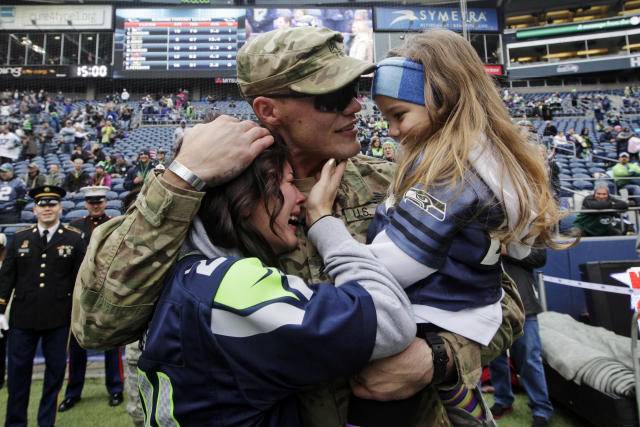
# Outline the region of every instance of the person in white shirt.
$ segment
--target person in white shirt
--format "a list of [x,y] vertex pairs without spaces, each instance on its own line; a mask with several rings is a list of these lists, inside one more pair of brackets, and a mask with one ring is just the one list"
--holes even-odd
[[22,146],[20,138],[14,133],[9,130],[7,126],[0,126],[0,163],[12,163],[17,160],[20,154]]

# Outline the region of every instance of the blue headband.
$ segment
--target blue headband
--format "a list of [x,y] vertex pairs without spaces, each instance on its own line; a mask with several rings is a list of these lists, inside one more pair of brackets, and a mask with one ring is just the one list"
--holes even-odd
[[374,76],[372,87],[372,99],[377,95],[384,95],[393,98],[421,105],[425,105],[424,94],[424,81],[423,66],[407,58],[399,57],[391,57],[380,61],[377,65],[377,69]]

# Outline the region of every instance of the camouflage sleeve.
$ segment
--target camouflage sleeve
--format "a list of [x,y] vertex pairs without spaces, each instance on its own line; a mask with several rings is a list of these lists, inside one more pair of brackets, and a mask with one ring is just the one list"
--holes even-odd
[[[525,317],[524,308],[515,284],[507,275],[503,274],[502,288],[506,294],[501,302],[503,314],[502,324],[488,346],[483,346],[460,336],[449,332],[438,333],[449,343],[455,361],[458,381],[455,385],[462,384],[470,388],[475,387],[480,379],[482,371],[482,367],[487,365],[492,360],[510,347],[514,340],[523,335],[523,328]],[[441,388],[448,388],[447,385]]]
[[76,280],[72,313],[72,331],[82,347],[90,349],[107,349],[121,346],[139,339],[151,318],[154,306],[162,290],[161,284],[165,274],[172,265],[185,238],[190,223],[197,212],[204,193],[179,189],[167,183],[160,175],[152,174],[152,178],[146,181],[136,201],[123,216],[114,218],[95,229]]

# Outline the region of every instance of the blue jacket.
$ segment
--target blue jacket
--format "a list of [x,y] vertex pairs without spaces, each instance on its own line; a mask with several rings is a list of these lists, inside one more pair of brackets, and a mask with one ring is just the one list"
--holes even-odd
[[186,257],[174,266],[170,272],[144,341],[144,350],[139,361],[139,385],[146,417],[152,426],[270,426],[300,427],[301,421],[294,392],[303,386],[354,373],[361,369],[370,358],[376,338],[376,311],[370,294],[356,282],[351,281],[336,287],[326,282],[307,286],[253,258],[218,257],[210,260],[198,255]]

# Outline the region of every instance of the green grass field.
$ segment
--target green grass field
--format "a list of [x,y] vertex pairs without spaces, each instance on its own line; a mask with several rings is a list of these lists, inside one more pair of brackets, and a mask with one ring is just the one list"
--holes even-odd
[[[115,427],[130,427],[134,425],[125,409],[128,400],[127,396],[124,403],[116,407],[108,407],[108,396],[102,378],[87,378],[85,384],[81,400],[70,410],[63,413],[59,413],[56,425],[64,427],[92,427],[96,426]],[[500,427],[522,427],[531,425],[531,411],[527,405],[528,399],[525,393],[516,394],[515,410],[497,422]],[[556,408],[551,425],[555,427],[579,427],[586,424],[563,408]],[[32,384],[31,395],[28,413],[29,427],[37,425],[37,416],[38,404],[42,388],[42,380],[35,379]],[[7,392],[5,386],[0,392],[0,422],[4,423],[6,408]],[[494,402],[491,394],[486,394],[489,406]]]

